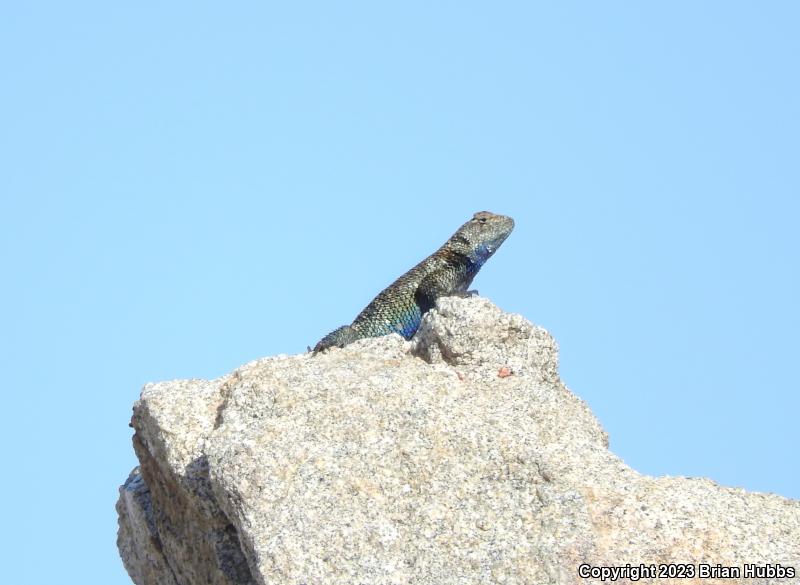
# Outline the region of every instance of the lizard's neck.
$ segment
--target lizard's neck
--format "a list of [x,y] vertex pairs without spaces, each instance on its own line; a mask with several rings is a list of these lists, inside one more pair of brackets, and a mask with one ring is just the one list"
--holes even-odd
[[494,253],[494,249],[490,248],[487,244],[482,244],[477,246],[468,254],[466,256],[469,262],[471,269],[473,265],[476,273],[483,265]]

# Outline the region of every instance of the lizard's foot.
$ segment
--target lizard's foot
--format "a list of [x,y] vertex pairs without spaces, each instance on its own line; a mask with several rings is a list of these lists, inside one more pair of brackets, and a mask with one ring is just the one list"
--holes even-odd
[[345,325],[336,329],[321,339],[316,345],[313,350],[313,355],[332,347],[336,347],[341,348],[350,343],[362,337],[357,332],[351,325]]

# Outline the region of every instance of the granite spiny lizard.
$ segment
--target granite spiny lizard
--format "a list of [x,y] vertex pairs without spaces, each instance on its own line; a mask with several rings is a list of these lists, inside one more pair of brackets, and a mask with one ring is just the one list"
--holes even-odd
[[321,339],[312,350],[314,354],[332,347],[342,347],[359,339],[398,333],[409,340],[418,329],[423,315],[435,305],[436,299],[443,296],[467,294],[467,289],[482,266],[494,253],[513,230],[514,222],[512,218],[483,211],[475,214],[472,219],[461,226],[437,251],[404,274],[381,292],[360,312],[351,325],[341,326]]

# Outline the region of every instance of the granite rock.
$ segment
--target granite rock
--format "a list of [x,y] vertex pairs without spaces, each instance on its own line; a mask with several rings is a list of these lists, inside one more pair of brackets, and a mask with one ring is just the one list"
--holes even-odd
[[[559,378],[557,346],[550,334],[519,316],[502,312],[485,298],[442,298],[410,343],[395,335],[362,341],[318,355],[277,356],[254,361],[217,380],[184,380],[147,385],[133,408],[134,446],[140,464],[120,489],[118,549],[136,585],[243,584],[557,584],[601,582],[578,577],[578,567],[673,563],[736,566],[752,563],[797,567],[800,556],[800,502],[773,495],[722,487],[707,479],[643,476],[630,468],[608,449],[608,436],[590,410]],[[694,578],[658,582],[727,584],[762,581]]]

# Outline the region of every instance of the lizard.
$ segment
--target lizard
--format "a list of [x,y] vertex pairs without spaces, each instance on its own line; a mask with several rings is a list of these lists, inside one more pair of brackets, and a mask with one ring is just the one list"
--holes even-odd
[[483,264],[492,256],[513,230],[514,222],[511,217],[480,211],[464,224],[434,253],[409,270],[378,294],[358,315],[350,325],[341,326],[322,338],[315,346],[312,355],[334,347],[340,348],[360,339],[398,333],[408,341],[419,328],[423,315],[434,307],[436,300],[443,296],[464,296],[475,293],[467,290]]

